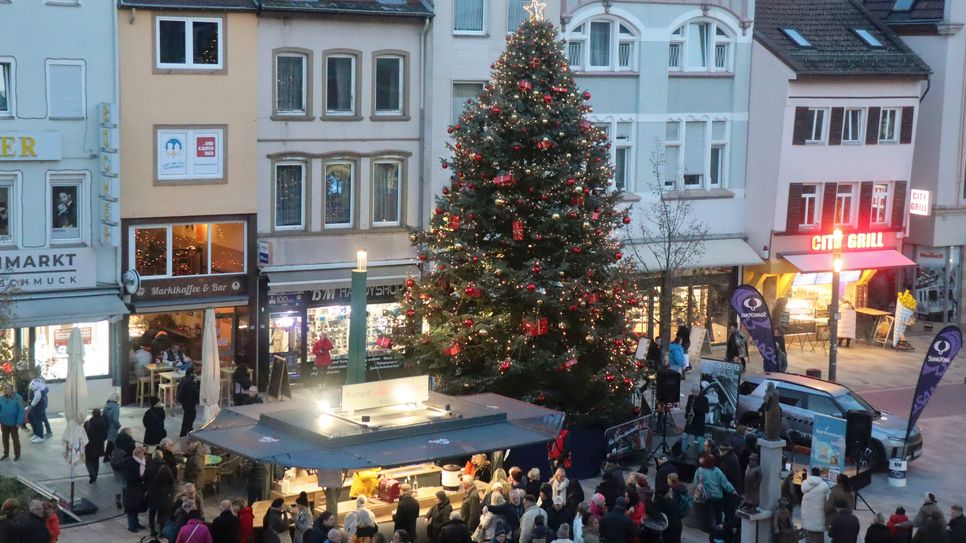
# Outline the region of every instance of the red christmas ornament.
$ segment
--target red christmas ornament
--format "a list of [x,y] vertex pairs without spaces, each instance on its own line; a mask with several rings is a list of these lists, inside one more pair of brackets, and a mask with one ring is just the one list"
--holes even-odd
[[523,80],[519,81],[517,86],[519,90],[526,92],[527,91],[531,90],[533,86],[531,82],[526,80]]
[[453,230],[458,230],[460,225],[460,216],[455,214],[450,216],[450,228]]
[[568,178],[565,182],[567,186],[574,186],[576,182],[575,179],[572,178]]
[[542,141],[538,142],[536,146],[538,149],[546,151],[553,147],[553,143],[549,141],[545,140],[540,140]]
[[463,320],[463,326],[468,328],[473,327],[474,323],[473,319],[468,318]]
[[[483,157],[481,154],[477,153],[473,155],[473,159],[478,162],[481,161],[482,161]],[[599,158],[598,161],[599,163]]]
[[583,94],[584,101],[585,100],[590,100],[591,98],[591,94],[589,91],[585,91]]
[[450,134],[452,134],[455,130],[456,129],[452,126],[450,126],[447,128],[447,132]]
[[533,283],[529,283],[526,287],[529,292],[533,292],[536,290],[537,286]]
[[450,346],[450,347],[442,350],[442,354],[453,357],[461,353],[462,349],[460,343],[454,341]]
[[573,210],[569,211],[568,210],[567,216],[572,219],[577,217],[577,212]]
[[544,237],[542,234],[538,233],[534,236],[537,241],[541,241],[545,238]]
[[552,86],[551,89],[555,92],[560,92],[562,93],[567,92],[567,88],[563,86]]
[[575,246],[571,248],[571,252],[576,255],[576,254],[580,254],[582,251],[583,250],[579,247]]
[[466,216],[466,220],[469,221],[473,221],[475,215],[471,213],[468,213]]
[[589,121],[585,120],[579,124],[579,127],[585,132],[590,130],[593,126]]
[[511,147],[514,152],[518,152],[522,150],[522,148],[519,144],[515,144]]
[[480,298],[482,295],[482,290],[478,287],[470,285],[472,286],[468,286],[464,289],[464,293],[467,297],[474,298]]
[[534,265],[532,268],[532,273],[536,274],[540,274],[542,271],[542,267],[539,265]]
[[552,96],[548,94],[545,94],[543,97],[544,102],[546,103],[550,103],[552,100]]
[[605,380],[608,382],[612,382],[615,380],[615,376],[612,374],[608,373],[607,375],[606,373]]
[[499,371],[502,373],[506,373],[510,368],[511,364],[509,360],[505,360],[500,363],[499,367]]
[[547,334],[549,330],[549,321],[547,317],[540,317],[536,319],[530,319],[526,318],[522,321],[521,326],[523,333],[530,336],[538,336]]
[[415,310],[411,309],[407,309],[406,313],[407,317],[411,318],[415,316],[416,313]]
[[421,261],[425,261],[428,259],[427,255],[423,254],[419,254],[417,258]]
[[497,106],[492,106],[491,109],[491,113],[495,114],[499,114],[501,113],[501,109]]
[[405,281],[405,285],[407,288],[411,288],[415,286],[415,280],[412,278],[407,278]]
[[448,169],[448,163],[444,162],[442,162],[441,166],[443,170]]
[[572,311],[576,311],[577,309],[577,305],[573,304],[569,306],[569,310]]
[[516,182],[516,180],[512,174],[501,174],[493,178],[493,183],[498,186],[505,187],[513,186]]
[[618,251],[614,253],[614,256],[615,260],[619,260],[623,257],[623,253],[619,251]]
[[538,69],[541,65],[541,59],[535,56],[530,59],[529,63],[530,67],[534,69]]
[[623,224],[625,224],[626,225],[631,223],[632,221],[632,219],[628,216],[624,216],[622,220]]
[[636,307],[638,304],[639,303],[637,298],[629,298],[627,301],[627,303],[633,307]]
[[443,187],[442,190],[442,194],[445,195],[449,195],[450,193],[450,189],[447,187]]
[[443,208],[439,207],[436,207],[435,210],[435,214],[438,215],[442,215],[444,212]]
[[524,223],[518,220],[512,222],[512,234],[513,240],[518,241],[524,240]]

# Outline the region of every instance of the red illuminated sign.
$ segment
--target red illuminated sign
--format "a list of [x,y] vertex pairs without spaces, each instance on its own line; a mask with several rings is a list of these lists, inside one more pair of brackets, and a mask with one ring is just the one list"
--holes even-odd
[[832,251],[838,248],[847,249],[873,249],[885,247],[882,232],[869,232],[867,233],[857,233],[843,234],[837,243],[835,234],[816,235],[812,236],[811,243],[811,250],[816,252],[823,251]]

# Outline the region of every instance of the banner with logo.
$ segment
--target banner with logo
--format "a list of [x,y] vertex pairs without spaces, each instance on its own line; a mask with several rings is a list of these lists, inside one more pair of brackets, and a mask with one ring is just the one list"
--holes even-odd
[[753,287],[746,285],[740,285],[734,291],[731,298],[731,305],[738,315],[741,323],[748,331],[753,342],[763,357],[764,371],[769,372],[779,372],[778,353],[769,310],[763,297],[759,291]]
[[836,481],[838,474],[843,473],[845,467],[847,422],[843,419],[816,413],[814,417],[812,435],[812,441],[809,465],[810,469],[816,467],[820,469],[822,478],[827,481]]
[[910,413],[906,436],[907,440],[912,430],[953,359],[955,358],[963,344],[962,334],[959,328],[955,326],[947,326],[936,335],[927,351],[916,388]]

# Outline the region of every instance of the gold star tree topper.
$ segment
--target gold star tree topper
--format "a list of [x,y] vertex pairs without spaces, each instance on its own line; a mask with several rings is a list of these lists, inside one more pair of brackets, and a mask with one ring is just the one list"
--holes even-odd
[[544,21],[544,12],[547,5],[544,0],[531,0],[529,4],[524,8],[530,15],[530,20],[540,21]]

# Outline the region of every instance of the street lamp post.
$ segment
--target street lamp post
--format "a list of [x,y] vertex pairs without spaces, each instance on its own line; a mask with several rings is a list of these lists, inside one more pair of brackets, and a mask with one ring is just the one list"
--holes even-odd
[[365,382],[366,362],[366,333],[367,319],[366,308],[367,262],[367,252],[360,249],[357,253],[357,265],[351,274],[351,295],[350,302],[351,306],[348,349],[348,363],[345,384],[356,384]]
[[831,293],[831,301],[828,310],[828,317],[829,339],[830,343],[829,356],[828,378],[831,382],[836,380],[839,309],[839,292],[840,272],[842,271],[841,248],[843,235],[841,230],[837,229],[834,231],[833,248],[833,263]]

